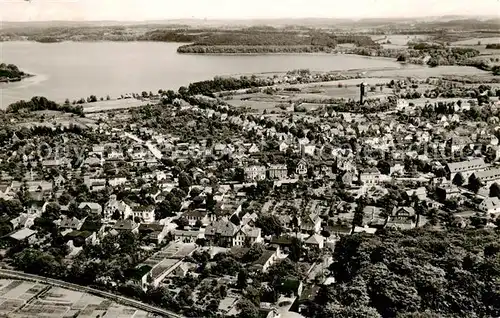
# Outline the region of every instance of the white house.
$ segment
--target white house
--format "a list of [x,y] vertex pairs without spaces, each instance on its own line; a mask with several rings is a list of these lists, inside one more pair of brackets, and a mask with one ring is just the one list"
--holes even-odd
[[308,170],[308,166],[307,162],[303,159],[301,159],[298,163],[296,169],[296,173],[299,175],[306,175]]
[[265,180],[266,176],[266,167],[264,166],[257,165],[253,165],[248,167],[247,166],[244,170],[245,172],[245,176],[246,180],[251,181],[258,181]]
[[374,184],[378,184],[380,181],[381,174],[379,170],[376,168],[370,168],[365,170],[360,173],[359,180],[364,184],[370,185]]
[[119,213],[121,218],[125,219],[132,215],[132,210],[130,206],[123,201],[121,201],[117,200],[116,195],[111,195],[109,200],[106,204],[104,210],[104,217],[107,219],[111,219],[113,215],[116,211]]
[[258,243],[262,241],[261,230],[260,228],[256,228],[248,225],[243,225],[245,226],[241,227],[233,238],[233,246],[238,246],[253,245],[254,243]]
[[153,223],[155,220],[155,210],[154,206],[135,206],[132,210],[132,215],[134,219],[139,218],[142,222],[147,223]]
[[492,198],[487,198],[482,201],[479,205],[479,210],[480,210],[489,214],[493,214],[500,213],[500,199],[497,197],[490,197]]
[[323,249],[324,247],[324,241],[325,241],[324,237],[318,234],[314,234],[310,236],[304,243],[309,246],[314,246],[320,249]]

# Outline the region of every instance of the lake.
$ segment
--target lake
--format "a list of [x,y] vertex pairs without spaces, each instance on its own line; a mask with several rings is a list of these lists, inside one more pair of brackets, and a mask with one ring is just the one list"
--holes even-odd
[[399,63],[386,59],[378,59],[349,55],[305,54],[253,55],[193,55],[177,54],[178,43],[145,42],[67,42],[57,43],[17,42],[0,42],[0,49],[2,53],[1,62],[16,64],[21,69],[37,76],[15,83],[0,83],[1,95],[1,109],[18,100],[29,99],[33,96],[43,96],[62,103],[66,98],[72,100],[91,95],[117,97],[123,94],[135,92],[150,91],[156,92],[160,89],[177,89],[181,86],[196,81],[211,79],[216,75],[247,74],[270,72],[284,72],[295,69],[309,69],[315,71],[346,70],[351,69],[372,69],[402,67]]

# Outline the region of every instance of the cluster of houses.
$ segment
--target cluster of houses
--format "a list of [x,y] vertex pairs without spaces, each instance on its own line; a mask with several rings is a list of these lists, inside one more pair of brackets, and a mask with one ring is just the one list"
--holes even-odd
[[[339,238],[354,233],[373,233],[384,228],[407,230],[430,223],[429,217],[420,213],[420,203],[427,209],[445,209],[454,201],[458,207],[457,214],[474,215],[492,219],[500,216],[500,191],[494,195],[493,187],[500,184],[500,167],[494,163],[500,158],[499,140],[495,135],[500,128],[494,118],[485,126],[463,120],[463,113],[471,109],[466,103],[457,104],[453,115],[401,120],[397,112],[412,114],[417,106],[403,99],[398,99],[395,113],[360,114],[334,111],[325,108],[302,114],[243,116],[228,112],[228,106],[221,106],[217,110],[178,103],[181,110],[203,115],[223,125],[237,126],[238,137],[213,142],[202,135],[189,138],[144,127],[137,123],[98,124],[95,130],[106,140],[83,148],[80,159],[56,154],[42,160],[26,154],[20,159],[28,171],[22,183],[3,172],[0,178],[0,199],[11,200],[24,191],[32,202],[21,214],[7,220],[13,231],[6,236],[11,240],[35,245],[39,238],[35,222],[64,194],[75,179],[80,178],[93,196],[105,191],[111,192],[104,201],[76,202],[82,217],[69,217],[69,205],[60,205],[61,217],[55,221],[70,249],[69,258],[75,257],[87,245],[99,244],[104,237],[126,231],[136,234],[147,244],[153,244],[158,251],[139,266],[148,266],[141,278],[141,286],[145,289],[151,284],[158,286],[171,276],[182,277],[193,271],[192,264],[186,260],[197,251],[207,250],[211,253],[234,251],[262,245],[264,249],[261,257],[252,263],[252,269],[264,273],[273,265],[287,258],[293,239],[299,239],[306,249],[330,254]],[[166,160],[182,165],[195,159],[201,162],[208,157],[206,165],[185,168],[193,184],[185,185],[179,208],[166,217],[159,217],[160,204],[180,187],[179,173]],[[270,181],[273,189],[280,189],[271,196],[262,198],[262,205],[256,205],[247,198],[247,189],[263,181]],[[156,189],[147,193],[149,205],[118,198],[116,192],[125,191],[137,194],[149,189]],[[243,178],[238,180],[220,178],[219,163],[231,158],[232,166],[222,172],[243,171]],[[273,217],[282,230],[279,234],[264,233],[262,217]],[[402,193],[401,201],[390,207],[376,203],[394,192],[395,187]],[[221,312],[228,313],[236,307],[228,300],[221,305]],[[20,139],[14,134],[10,145],[18,143]],[[362,218],[354,225],[354,220],[361,210]],[[47,178],[52,170],[63,172]],[[372,203],[359,207],[367,197]],[[207,206],[210,197],[216,208]],[[304,182],[308,185],[306,189],[297,187]],[[458,122],[462,125],[450,131]],[[113,173],[122,170],[128,173]],[[351,200],[339,199],[348,196]],[[275,193],[286,193],[281,197]]]

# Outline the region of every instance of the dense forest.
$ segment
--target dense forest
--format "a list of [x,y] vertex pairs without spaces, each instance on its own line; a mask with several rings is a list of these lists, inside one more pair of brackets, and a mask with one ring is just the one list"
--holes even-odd
[[191,83],[188,87],[182,87],[179,89],[179,93],[182,97],[186,97],[191,95],[202,95],[213,96],[213,94],[218,92],[236,90],[257,87],[267,86],[272,84],[272,82],[266,79],[261,79],[254,76],[248,77],[243,76],[239,78],[228,77],[226,78],[220,77],[216,77],[212,80],[209,80]]
[[12,64],[10,64],[0,63],[0,80],[5,79],[14,79],[21,78],[27,76],[27,74],[20,70],[16,65]]
[[330,52],[339,44],[353,44],[358,47],[371,47],[376,48],[380,46],[368,36],[360,35],[336,35],[323,32],[294,32],[280,30],[264,31],[252,29],[246,29],[241,31],[220,32],[201,37],[196,42],[192,44],[179,47],[178,52],[181,53],[263,53],[286,52],[294,53],[301,52]]
[[149,31],[137,38],[139,39],[137,40],[146,41],[173,42],[192,42],[197,40],[197,36],[178,30],[162,30],[156,29],[158,30]]
[[333,256],[334,262],[330,268],[337,282],[335,285],[323,287],[314,300],[307,305],[307,316],[314,317],[478,317],[500,317],[500,231],[484,230],[462,230],[436,231],[424,229],[403,232],[387,231],[374,236],[358,235],[344,237],[338,242]]

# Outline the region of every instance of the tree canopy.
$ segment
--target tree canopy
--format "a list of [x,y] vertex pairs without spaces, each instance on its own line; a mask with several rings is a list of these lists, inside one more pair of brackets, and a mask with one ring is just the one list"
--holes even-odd
[[500,238],[500,232],[483,230],[454,230],[443,232],[418,229],[403,233],[394,231],[382,232],[377,236],[359,235],[343,237],[337,245],[333,256],[335,261],[331,267],[337,282],[336,286],[323,287],[311,306],[317,309],[310,312],[308,316],[317,317],[331,316],[348,317],[359,316],[347,314],[354,308],[363,308],[364,317],[424,317],[496,317],[500,315],[500,255],[498,245]]

